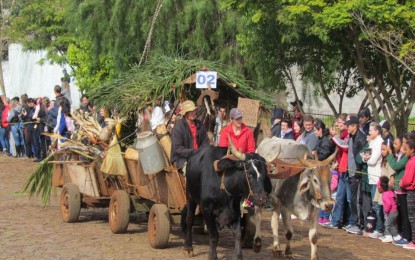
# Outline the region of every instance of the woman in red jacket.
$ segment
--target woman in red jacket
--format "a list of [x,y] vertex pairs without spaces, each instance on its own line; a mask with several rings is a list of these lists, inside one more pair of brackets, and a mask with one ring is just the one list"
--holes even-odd
[[408,161],[405,168],[405,172],[403,178],[401,179],[400,186],[403,189],[407,191],[407,200],[408,214],[412,232],[412,242],[408,244],[403,246],[404,248],[409,249],[415,249],[415,245],[414,241],[415,237],[415,134],[408,134],[405,136],[406,142],[406,156],[408,157]]
[[255,143],[254,136],[252,131],[249,127],[242,123],[242,119],[243,115],[237,108],[233,108],[230,112],[231,123],[224,128],[223,129],[220,134],[220,140],[218,146],[223,147],[229,147],[229,137],[237,150],[243,153],[251,153],[255,152]]
[[6,98],[2,98],[4,101],[4,105],[0,110],[1,114],[0,116],[1,120],[0,131],[0,141],[3,149],[3,153],[10,155],[9,142],[9,124],[7,121],[8,116],[10,108],[10,99]]

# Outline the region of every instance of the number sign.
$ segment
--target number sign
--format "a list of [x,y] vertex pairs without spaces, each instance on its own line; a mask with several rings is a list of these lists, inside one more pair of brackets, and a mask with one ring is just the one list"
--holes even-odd
[[196,88],[208,88],[209,86],[213,89],[216,88],[217,84],[217,72],[213,71],[200,71],[196,73]]

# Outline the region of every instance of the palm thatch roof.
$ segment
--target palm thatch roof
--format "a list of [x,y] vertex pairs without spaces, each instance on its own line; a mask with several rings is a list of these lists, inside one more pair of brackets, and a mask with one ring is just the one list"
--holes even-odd
[[225,66],[219,63],[205,60],[193,60],[159,55],[155,55],[143,65],[139,66],[132,66],[131,70],[123,74],[118,78],[89,91],[88,94],[97,106],[101,106],[109,108],[114,108],[122,114],[142,108],[144,108],[147,102],[155,99],[160,96],[166,98],[179,98],[185,95],[187,99],[196,100],[201,91],[195,88],[193,78],[195,73],[205,68],[218,72],[218,91],[226,92],[229,97],[237,100],[238,96],[243,97],[260,100],[262,105],[267,108],[271,107],[273,102],[269,96],[261,91],[251,87],[244,77]]

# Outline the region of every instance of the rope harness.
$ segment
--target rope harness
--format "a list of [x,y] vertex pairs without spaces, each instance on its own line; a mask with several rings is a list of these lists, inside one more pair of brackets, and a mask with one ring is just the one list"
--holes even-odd
[[[254,163],[254,161],[258,161],[260,160],[252,159],[245,162],[243,162],[243,169],[245,177],[248,187],[249,190],[248,197],[245,199],[249,200],[250,197],[254,194],[251,187],[248,176],[248,172],[246,168],[246,164],[249,163]],[[223,171],[223,173],[221,179],[220,189],[225,191],[229,196],[232,196],[232,194],[226,189],[224,181],[225,181],[225,177],[226,171]]]

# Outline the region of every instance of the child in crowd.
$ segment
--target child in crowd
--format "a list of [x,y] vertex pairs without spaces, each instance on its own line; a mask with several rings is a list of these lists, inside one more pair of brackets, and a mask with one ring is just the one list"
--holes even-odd
[[[415,135],[413,134],[407,136],[406,141],[406,155],[408,158],[408,162],[405,168],[405,172],[403,177],[400,182],[400,187],[407,191],[407,200],[408,214],[412,232],[412,241],[415,237]],[[415,244],[413,240],[412,242],[407,244],[402,247],[408,249],[415,249]]]
[[[338,166],[337,162],[336,162],[332,164],[331,169],[331,182],[330,186],[331,190],[331,198],[335,199],[336,197],[337,186],[338,186],[339,173],[337,170],[337,166]],[[330,223],[330,214],[332,213],[325,212],[322,210],[320,210],[319,214],[319,218],[318,223],[322,225],[329,223]]]
[[400,188],[399,183],[403,176],[405,171],[405,167],[407,163],[408,159],[405,154],[405,148],[403,144],[403,136],[397,136],[394,140],[393,146],[395,151],[395,154],[389,147],[388,151],[387,162],[395,172],[390,180],[390,184],[393,180],[394,184],[394,191],[396,195],[397,200],[398,212],[397,224],[399,233],[402,234],[402,239],[398,241],[393,241],[393,244],[401,246],[408,244],[411,239],[411,231],[408,214],[406,195],[406,191]]
[[385,236],[381,238],[381,241],[385,243],[389,243],[393,241],[397,241],[402,240],[395,225],[398,214],[397,207],[396,198],[394,192],[389,187],[389,178],[386,176],[381,176],[378,183],[378,191],[382,196],[383,208],[385,216]]

